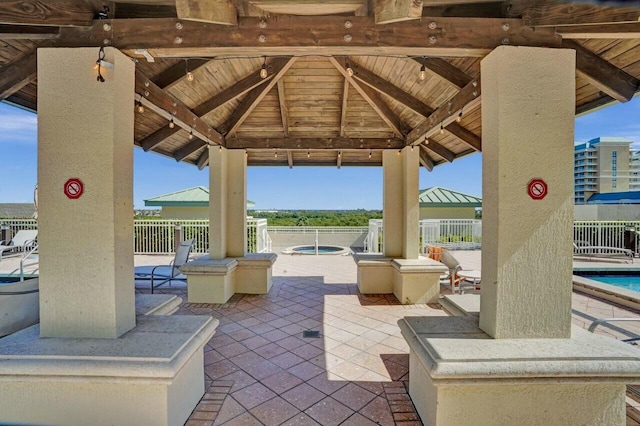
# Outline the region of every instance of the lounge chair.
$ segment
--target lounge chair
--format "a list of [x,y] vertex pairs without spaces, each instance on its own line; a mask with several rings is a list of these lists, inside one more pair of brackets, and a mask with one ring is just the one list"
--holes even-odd
[[591,258],[596,257],[606,258],[619,257],[630,263],[633,263],[634,253],[632,250],[622,248],[605,246],[597,246],[583,245],[579,246],[575,243],[573,243],[574,249],[574,256],[587,257]]
[[[191,239],[182,242],[176,251],[174,259],[170,263],[169,265],[154,265],[149,272],[149,267],[136,267],[135,278],[140,279],[151,279],[151,293],[153,294],[155,288],[165,284],[174,280],[186,281],[186,276],[182,275],[180,269],[183,265],[187,263],[189,259],[190,252],[196,239]],[[156,284],[157,278],[161,281]]]
[[440,262],[449,268],[449,272],[448,276],[449,280],[449,285],[453,293],[462,292],[462,287],[469,287],[475,290],[479,290],[480,281],[475,282],[459,274],[469,271],[469,275],[475,275],[469,270],[464,270],[454,256],[445,250],[441,254]]
[[19,230],[9,243],[5,245],[5,240],[0,241],[0,260],[6,251],[7,252],[15,255],[25,251],[30,248],[34,247],[38,232],[37,230]]

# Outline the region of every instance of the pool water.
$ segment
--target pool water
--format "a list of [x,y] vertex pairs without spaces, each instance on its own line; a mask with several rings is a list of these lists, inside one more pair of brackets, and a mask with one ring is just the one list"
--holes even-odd
[[[330,246],[318,246],[318,253],[321,254],[331,253],[338,252],[344,250],[344,247]],[[299,253],[311,254],[315,254],[315,246],[303,246],[301,247],[297,247],[292,250]]]
[[612,285],[629,290],[633,291],[640,292],[640,275],[602,275],[585,275],[585,277],[593,280]]

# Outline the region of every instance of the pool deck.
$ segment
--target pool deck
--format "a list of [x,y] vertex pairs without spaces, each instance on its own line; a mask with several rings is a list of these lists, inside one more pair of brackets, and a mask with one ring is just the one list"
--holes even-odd
[[[408,347],[397,326],[397,320],[405,316],[441,316],[447,314],[437,305],[400,305],[393,295],[366,296],[359,293],[356,282],[357,270],[351,256],[295,256],[281,254],[273,267],[273,286],[268,295],[237,295],[225,304],[190,304],[183,302],[176,314],[209,314],[219,319],[220,324],[215,335],[205,347],[205,378],[207,391],[186,425],[375,425],[420,425],[417,415],[408,394]],[[574,291],[572,321],[586,329],[593,319],[604,317],[640,317],[640,312]],[[465,269],[481,269],[480,251],[455,251],[454,255]],[[596,332],[615,338],[626,338],[631,332],[640,335],[640,324],[619,324],[622,331],[601,326]],[[172,256],[135,256],[135,266],[167,264]],[[628,398],[628,425],[637,425],[637,404],[635,400]],[[161,292],[186,297],[186,286],[176,282],[172,287],[161,287]],[[16,258],[0,261],[0,274],[16,269]],[[148,281],[136,281],[137,293],[148,293]],[[319,331],[319,338],[302,337],[305,330]],[[583,262],[596,267],[596,262]]]

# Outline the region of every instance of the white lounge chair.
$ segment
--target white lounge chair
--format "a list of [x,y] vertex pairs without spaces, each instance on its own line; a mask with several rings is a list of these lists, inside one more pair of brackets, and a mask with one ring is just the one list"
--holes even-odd
[[574,256],[587,257],[591,258],[596,257],[606,258],[621,257],[628,262],[633,263],[634,253],[632,250],[622,248],[605,246],[597,246],[583,245],[579,246],[575,243],[573,243],[574,249]]
[[470,275],[478,274],[478,272],[469,270],[464,270],[455,257],[445,250],[441,255],[440,262],[449,268],[449,283],[452,293],[461,292],[463,287],[469,287],[473,290],[478,290],[480,285],[480,281],[469,280],[469,278],[459,275],[467,271],[468,271]]
[[[153,294],[155,288],[165,284],[174,280],[186,281],[186,276],[182,275],[180,269],[182,266],[188,262],[190,253],[196,239],[191,239],[182,242],[176,251],[174,259],[171,261],[169,265],[156,265],[152,267],[135,267],[135,278],[140,279],[151,279],[151,293]],[[156,279],[162,280],[156,284]]]
[[30,248],[34,247],[38,232],[37,230],[19,230],[15,235],[10,242],[6,243],[4,240],[0,241],[0,260],[5,252],[15,255],[25,251]]

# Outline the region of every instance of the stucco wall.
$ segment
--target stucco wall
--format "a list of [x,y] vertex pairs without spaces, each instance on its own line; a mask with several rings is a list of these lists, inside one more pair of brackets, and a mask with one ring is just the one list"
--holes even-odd
[[420,219],[475,219],[475,208],[471,207],[420,207]]

